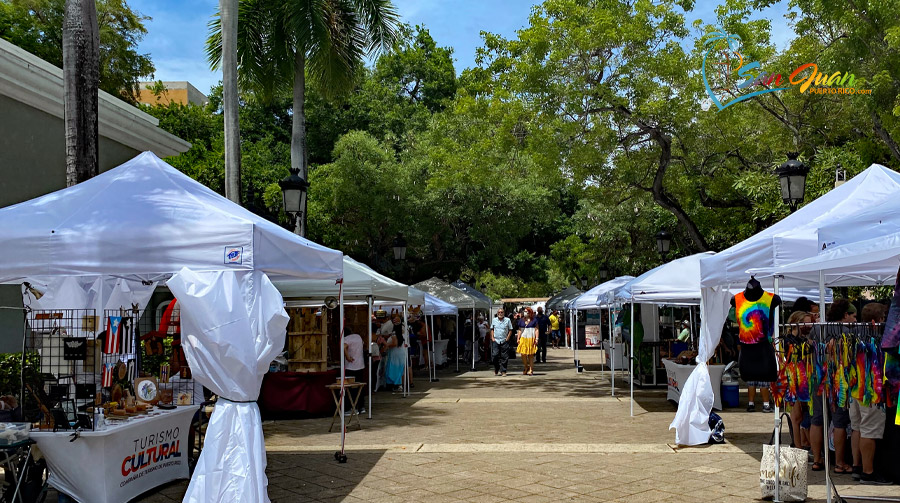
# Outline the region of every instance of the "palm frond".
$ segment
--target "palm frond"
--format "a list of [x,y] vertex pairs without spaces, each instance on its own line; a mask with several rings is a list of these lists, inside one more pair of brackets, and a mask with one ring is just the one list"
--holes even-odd
[[353,7],[358,12],[363,23],[363,27],[369,38],[368,54],[372,55],[384,51],[388,51],[397,39],[400,23],[399,15],[391,0],[352,0]]

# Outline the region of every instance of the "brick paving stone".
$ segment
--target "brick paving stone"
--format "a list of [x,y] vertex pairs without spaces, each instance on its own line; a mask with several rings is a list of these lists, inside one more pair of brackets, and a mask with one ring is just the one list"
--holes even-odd
[[[673,446],[674,432],[667,429],[676,409],[665,400],[665,390],[636,389],[635,418],[630,417],[627,385],[623,374],[618,374],[616,398],[610,397],[608,372],[599,372],[599,352],[589,350],[578,353],[588,370],[580,375],[570,366],[572,351],[550,350],[547,364],[537,369],[540,376],[496,378],[483,365],[476,372],[441,372],[441,381],[433,384],[417,376],[414,393],[406,398],[394,393],[375,393],[372,419],[362,418],[363,429],[347,435],[347,464],[337,464],[333,458],[340,435],[326,432],[331,418],[265,422],[270,497],[274,503],[312,502],[435,503],[501,503],[592,502],[665,503],[708,501],[745,503],[759,498],[758,475],[761,445],[767,441],[772,428],[772,415],[744,412],[742,408],[722,411],[728,444],[685,448]],[[838,489],[844,494],[899,497],[900,487],[858,486],[845,477],[838,477]],[[135,500],[139,503],[164,503],[181,500],[188,483],[180,480]],[[824,501],[823,474],[809,472],[809,502]],[[519,363],[513,363],[512,374],[520,371]]]

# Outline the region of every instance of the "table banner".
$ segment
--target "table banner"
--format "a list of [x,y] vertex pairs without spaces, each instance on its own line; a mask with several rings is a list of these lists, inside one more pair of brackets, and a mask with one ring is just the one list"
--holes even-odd
[[152,416],[137,416],[120,425],[114,425],[103,431],[83,432],[72,442],[72,432],[32,432],[32,437],[48,462],[50,472],[49,485],[83,503],[122,503],[171,480],[189,478],[188,458],[188,443],[190,423],[198,406],[184,406]]

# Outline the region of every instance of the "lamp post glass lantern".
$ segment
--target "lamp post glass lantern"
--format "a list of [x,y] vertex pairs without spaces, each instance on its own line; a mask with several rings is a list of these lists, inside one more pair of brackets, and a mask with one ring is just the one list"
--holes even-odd
[[582,289],[585,289],[587,286],[588,280],[587,276],[583,275],[580,279]]
[[[295,226],[299,227],[298,223],[302,221],[302,214],[305,208],[309,185],[307,181],[299,177],[296,171],[292,170],[290,175],[280,181],[279,185],[282,191],[283,199],[284,211],[290,215],[295,219]],[[299,229],[295,229],[295,233]]]
[[793,152],[788,154],[788,160],[779,166],[775,171],[779,179],[783,201],[790,206],[792,212],[796,210],[799,204],[804,200],[806,179],[810,168],[802,162],[797,159],[799,153]]
[[605,268],[600,268],[597,275],[599,280],[602,281],[606,280],[608,276],[608,270]]
[[658,232],[655,237],[656,238],[658,251],[660,254],[664,256],[669,253],[670,249],[672,235],[668,232],[663,230]]
[[398,236],[394,239],[393,244],[393,251],[395,260],[405,260],[406,253],[407,249],[407,243],[405,239],[402,234],[398,234]]

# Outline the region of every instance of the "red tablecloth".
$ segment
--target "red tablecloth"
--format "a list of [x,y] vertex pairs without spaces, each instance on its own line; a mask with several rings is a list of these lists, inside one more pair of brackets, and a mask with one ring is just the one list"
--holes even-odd
[[335,409],[334,402],[330,391],[325,386],[336,382],[338,374],[337,370],[322,372],[276,372],[266,374],[263,380],[258,403],[263,416],[328,416],[332,415]]

